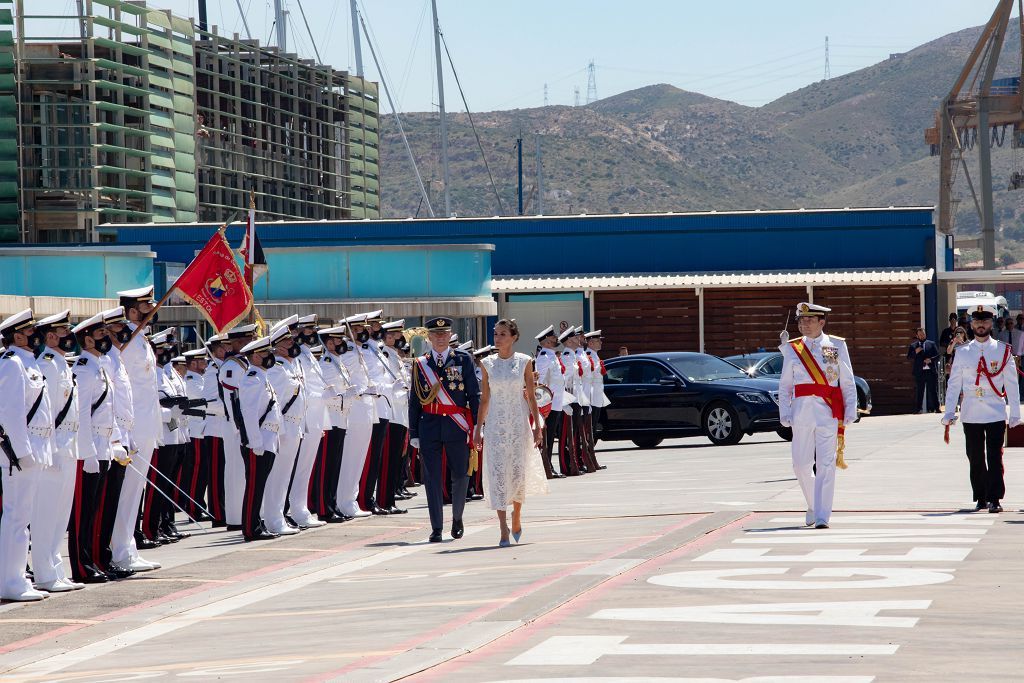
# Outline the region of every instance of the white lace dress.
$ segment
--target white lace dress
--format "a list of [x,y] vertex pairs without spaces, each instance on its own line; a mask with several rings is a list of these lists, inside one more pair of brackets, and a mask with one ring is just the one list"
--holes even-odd
[[505,510],[515,502],[524,503],[527,494],[542,494],[548,491],[539,450],[534,446],[529,417],[529,406],[524,394],[525,373],[532,358],[516,352],[510,359],[501,359],[495,354],[484,358],[481,362],[487,373],[490,395],[483,433],[483,478],[487,501],[493,510]]

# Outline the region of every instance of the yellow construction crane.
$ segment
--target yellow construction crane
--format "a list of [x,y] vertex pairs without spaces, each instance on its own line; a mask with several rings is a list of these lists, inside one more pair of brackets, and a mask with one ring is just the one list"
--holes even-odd
[[[935,115],[935,125],[925,131],[925,141],[940,158],[939,230],[946,235],[953,233],[953,208],[952,190],[958,168],[963,168],[981,222],[984,269],[995,269],[995,230],[993,214],[991,151],[994,128],[1013,126],[1012,146],[1024,146],[1024,104],[1020,87],[1024,64],[1018,65],[1018,76],[993,82],[994,76],[1015,2],[1011,0],[1000,0],[949,93]],[[977,143],[979,167],[979,188],[975,188],[962,152]],[[1024,29],[1023,0],[1017,0],[1019,21]],[[1014,190],[1014,177],[1010,178],[1010,187]],[[1024,30],[1020,36],[1024,43]]]

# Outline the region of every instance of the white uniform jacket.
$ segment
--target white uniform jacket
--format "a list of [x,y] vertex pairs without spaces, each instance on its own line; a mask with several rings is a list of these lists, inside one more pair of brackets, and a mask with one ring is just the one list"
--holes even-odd
[[[189,438],[188,425],[183,413],[183,409],[176,406],[171,408],[161,406],[162,429],[161,434],[161,445],[180,445],[188,442]],[[186,387],[183,380],[173,368],[171,364],[166,364],[160,371],[160,398],[187,397]]]
[[580,390],[582,397],[581,404],[585,406],[593,406],[593,398],[591,394],[593,382],[593,376],[595,368],[585,349],[581,348],[577,348],[575,352],[582,373],[580,377]]
[[[966,423],[982,423],[1001,422],[1006,420],[1008,407],[1010,424],[1015,426],[1020,420],[1020,400],[1016,366],[1009,346],[991,338],[984,343],[976,339],[957,348],[947,385],[944,420],[947,424],[953,420],[958,399],[963,392],[959,417]],[[980,369],[983,362],[985,370]]]
[[300,346],[301,352],[298,360],[301,366],[305,380],[306,396],[306,433],[315,435],[319,435],[322,431],[331,427],[324,400],[325,388],[323,373],[319,362],[307,346],[304,344]]
[[398,381],[393,380],[389,374],[388,378],[392,383],[392,408],[393,416],[390,420],[408,428],[408,408],[410,379],[409,370],[410,366],[403,362],[398,350],[386,346],[381,352],[391,371],[397,377]]
[[[204,386],[204,376],[194,372],[189,371],[185,373],[184,381],[187,397],[192,400],[204,398],[203,394]],[[202,438],[204,431],[204,426],[205,418],[197,416],[186,416],[188,436],[193,439]],[[204,411],[202,407],[192,409],[196,411]]]
[[241,416],[234,414],[232,397],[237,395],[241,384],[249,369],[249,362],[243,357],[238,355],[225,358],[218,372],[218,381],[220,385],[223,399],[227,411],[228,419],[226,423],[226,434],[230,434],[232,430],[239,434],[238,421]]
[[46,348],[36,361],[46,380],[47,390],[55,422],[62,411],[65,413],[60,425],[55,425],[55,449],[54,458],[78,459],[77,449],[78,414],[78,403],[74,375],[62,352]]
[[106,354],[96,359],[107,374],[112,385],[114,417],[120,433],[122,445],[130,452],[134,450],[134,430],[135,416],[132,389],[130,379],[121,359],[120,351],[115,346]]
[[581,405],[589,405],[584,400],[581,381],[581,369],[578,358],[573,350],[567,349],[563,349],[560,353],[560,359],[564,368],[563,374],[567,396],[565,402],[567,404],[575,403]]
[[230,416],[223,389],[218,378],[222,361],[211,357],[208,361],[206,369],[204,373],[202,397],[207,401],[205,408],[206,414],[203,424],[203,436],[223,438],[229,433],[230,423]]
[[276,454],[279,450],[279,433],[282,421],[281,406],[265,371],[262,367],[251,367],[242,379],[239,394],[242,416],[245,428],[244,432],[248,442],[242,445],[255,451]]
[[347,429],[350,400],[364,400],[356,398],[361,389],[353,383],[348,370],[338,355],[325,351],[318,363],[324,387],[322,395],[328,418],[328,428]]
[[[54,437],[54,417],[45,384],[45,380],[32,353],[18,347],[13,347],[0,356],[0,408],[0,424],[8,435],[16,457],[27,464],[33,462],[42,466],[53,465]],[[25,420],[38,399],[39,405],[31,421]],[[7,467],[6,457],[0,456],[0,466]]]
[[610,401],[604,393],[604,366],[600,358],[596,352],[587,348],[586,353],[591,362],[593,370],[590,376],[590,398],[592,406],[599,408],[605,407],[610,404]]
[[75,363],[74,374],[78,388],[79,414],[79,427],[78,449],[80,458],[85,461],[84,468],[86,472],[97,473],[99,461],[110,461],[113,443],[121,441],[121,435],[115,419],[115,393],[113,384],[107,371],[99,358],[85,351]]
[[394,380],[385,368],[385,360],[379,349],[377,340],[371,340],[360,345],[360,350],[365,361],[371,383],[376,387],[375,392],[381,394],[374,399],[377,413],[377,420],[392,420],[394,415],[393,402]]
[[565,381],[561,365],[556,352],[552,349],[542,348],[536,357],[535,368],[539,376],[538,383],[547,387],[552,392],[552,411],[562,411],[565,400]]
[[[129,377],[134,405],[134,428],[133,435],[136,443],[149,442],[160,445],[162,418],[161,408],[159,404],[159,390],[160,384],[156,359],[149,341],[144,333],[139,333],[131,342],[121,349],[120,358]],[[129,327],[134,331],[138,326],[130,322]]]
[[803,384],[815,384],[814,380],[798,356],[793,345],[795,341],[803,340],[830,385],[840,388],[844,409],[844,424],[850,424],[857,419],[857,397],[851,361],[845,340],[840,337],[823,334],[815,339],[805,337],[789,342],[782,347],[783,366],[779,384],[779,402],[780,422],[795,427],[823,427],[837,425],[833,412],[824,399],[818,396],[795,397],[796,387]]
[[281,429],[280,433],[300,439],[305,432],[305,415],[306,405],[302,371],[297,359],[287,359],[277,356],[275,365],[266,372],[268,379],[280,403],[279,408],[282,416]]
[[[374,397],[367,394],[377,393],[377,387],[372,385],[371,380],[362,364],[355,348],[350,344],[347,350],[343,353],[335,356],[335,360],[340,360],[349,374],[349,379],[352,385],[358,387],[358,396],[352,400],[364,402],[371,407],[371,422],[377,422],[379,418]],[[329,354],[325,352],[325,357]]]

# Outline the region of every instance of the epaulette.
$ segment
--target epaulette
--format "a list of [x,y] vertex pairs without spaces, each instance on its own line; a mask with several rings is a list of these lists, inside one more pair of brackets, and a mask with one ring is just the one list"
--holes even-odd
[[55,357],[53,353],[49,352],[43,354],[43,359],[46,360],[51,360]]
[[255,371],[257,370],[250,370],[247,374],[246,376],[248,377],[252,377],[257,375],[258,373]]
[[84,358],[84,357],[79,359],[76,363],[77,366],[82,366],[87,364],[88,362],[87,358]]
[[12,357],[16,354],[15,353],[14,351],[7,351],[7,352],[3,354],[2,359],[7,359]]
[[841,337],[837,335],[830,334],[828,335],[830,339],[835,339],[841,341],[846,341],[844,337]]

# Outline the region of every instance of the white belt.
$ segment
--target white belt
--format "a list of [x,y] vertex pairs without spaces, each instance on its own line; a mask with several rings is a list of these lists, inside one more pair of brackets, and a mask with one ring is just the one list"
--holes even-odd
[[104,428],[100,428],[94,427],[92,431],[95,436],[101,437],[105,439],[109,439],[113,432],[113,427]]
[[57,431],[66,432],[77,432],[80,426],[76,423],[72,423],[64,422],[57,428]]
[[276,423],[265,423],[261,428],[274,433],[278,433],[280,429],[280,425]]
[[289,414],[283,416],[285,420],[298,425],[302,425],[304,422],[304,418],[300,416],[293,416]]
[[44,438],[50,438],[53,434],[54,430],[52,426],[28,426],[27,429],[28,433],[37,436]]

